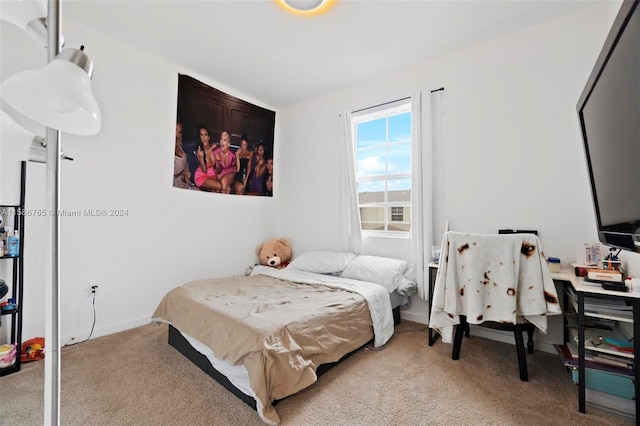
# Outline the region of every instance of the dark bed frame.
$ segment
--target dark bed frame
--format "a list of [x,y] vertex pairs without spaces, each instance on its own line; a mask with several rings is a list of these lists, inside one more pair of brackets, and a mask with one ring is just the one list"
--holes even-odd
[[[176,328],[169,324],[168,339],[168,343],[180,352],[184,356],[232,393],[256,411],[256,403],[254,398],[242,392],[231,383],[229,379],[212,366],[207,357],[195,349],[193,347]],[[339,360],[335,362],[319,365],[316,371],[317,376],[320,376],[362,348],[359,348],[345,355]],[[400,324],[400,307],[393,308],[394,325]],[[272,402],[273,405],[277,404],[278,400]]]

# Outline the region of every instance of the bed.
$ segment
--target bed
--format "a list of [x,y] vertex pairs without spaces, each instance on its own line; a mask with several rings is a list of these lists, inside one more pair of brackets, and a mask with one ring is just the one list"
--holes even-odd
[[152,317],[155,322],[169,323],[169,343],[206,372],[255,409],[263,421],[269,424],[280,424],[280,418],[274,406],[276,402],[313,384],[322,371],[370,342],[377,347],[384,346],[393,334],[394,323],[399,321],[399,307],[407,303],[410,295],[415,294],[416,286],[409,277],[411,270],[409,263],[401,260],[339,252],[309,252],[296,257],[286,269],[276,269],[258,265],[246,276],[192,281],[172,290],[164,296]]

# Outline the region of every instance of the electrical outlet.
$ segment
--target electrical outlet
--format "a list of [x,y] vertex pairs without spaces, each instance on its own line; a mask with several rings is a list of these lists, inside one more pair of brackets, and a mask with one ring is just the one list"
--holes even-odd
[[94,297],[97,295],[98,287],[98,285],[92,285],[90,288],[90,295]]

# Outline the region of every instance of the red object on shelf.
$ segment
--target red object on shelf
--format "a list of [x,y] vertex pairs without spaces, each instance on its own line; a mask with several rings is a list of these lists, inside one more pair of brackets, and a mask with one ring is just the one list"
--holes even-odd
[[38,337],[22,342],[21,359],[21,363],[44,359],[45,355],[45,339],[42,337]]

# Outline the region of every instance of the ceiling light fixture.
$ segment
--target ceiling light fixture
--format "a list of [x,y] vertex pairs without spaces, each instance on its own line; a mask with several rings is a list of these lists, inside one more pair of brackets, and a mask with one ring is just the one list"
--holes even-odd
[[322,5],[323,0],[285,0],[285,3],[296,9],[306,11],[315,9]]
[[325,13],[328,9],[332,7],[336,0],[275,0],[277,4],[287,11],[294,14],[306,16],[313,16]]

